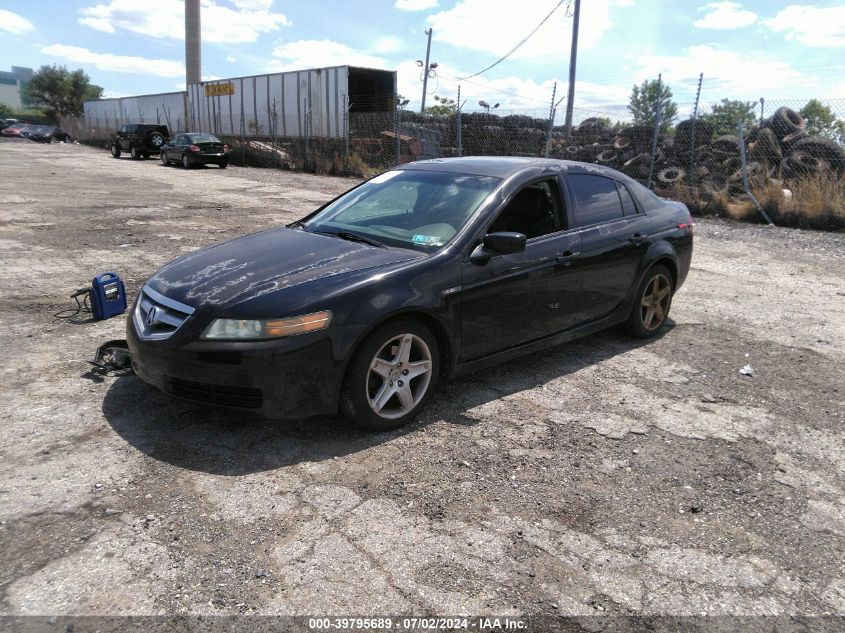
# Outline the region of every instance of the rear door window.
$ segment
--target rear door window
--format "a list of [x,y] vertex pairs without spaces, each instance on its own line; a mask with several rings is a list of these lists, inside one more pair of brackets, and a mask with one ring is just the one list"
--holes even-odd
[[614,180],[601,176],[589,174],[574,174],[566,177],[575,203],[574,213],[576,227],[582,227],[622,219],[624,215],[619,193]]

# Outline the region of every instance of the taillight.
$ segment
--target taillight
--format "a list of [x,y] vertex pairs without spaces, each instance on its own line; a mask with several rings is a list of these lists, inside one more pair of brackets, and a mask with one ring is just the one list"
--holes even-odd
[[693,234],[694,230],[694,224],[692,216],[690,215],[686,222],[680,223],[677,225],[679,229],[684,230],[689,230],[690,234]]
[[196,145],[192,145],[194,144],[190,145],[189,150],[192,152],[199,152],[200,150],[200,148]]
[[224,144],[223,149],[224,152],[229,152],[229,148],[228,144]]

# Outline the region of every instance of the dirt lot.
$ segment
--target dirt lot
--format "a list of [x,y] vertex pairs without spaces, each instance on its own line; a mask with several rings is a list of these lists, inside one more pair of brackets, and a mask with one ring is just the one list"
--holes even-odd
[[[52,316],[71,305],[70,293],[100,271],[117,270],[133,296],[148,276],[174,256],[220,240],[289,221],[353,184],[353,180],[243,168],[183,170],[149,161],[114,160],[102,149],[4,140],[0,145],[0,294],[0,342],[3,352],[3,439],[0,455],[0,613],[7,615],[244,614],[439,615],[845,615],[845,367],[845,236],[701,220],[692,271],[673,304],[673,323],[661,338],[645,344],[611,331],[443,385],[430,407],[410,429],[380,435],[351,430],[341,418],[280,423],[243,420],[168,399],[134,377],[96,377],[86,362],[103,340],[124,337],[124,318],[75,324]],[[753,377],[738,371],[750,363]]]

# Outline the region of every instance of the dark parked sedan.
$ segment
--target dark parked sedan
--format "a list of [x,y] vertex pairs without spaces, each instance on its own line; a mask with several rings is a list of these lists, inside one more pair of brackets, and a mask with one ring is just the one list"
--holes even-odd
[[130,313],[127,328],[134,369],[141,378],[173,396],[205,403],[253,410],[272,418],[332,413],[339,410],[366,427],[384,429],[403,425],[424,405],[438,380],[465,373],[622,323],[637,337],[653,337],[666,320],[674,293],[686,279],[692,253],[693,223],[685,205],[660,199],[630,178],[611,169],[567,161],[520,158],[459,158],[416,162],[391,170],[354,188],[296,223],[218,244],[180,258],[163,267],[145,284]]
[[207,133],[186,133],[177,135],[167,143],[160,148],[160,162],[166,166],[175,161],[179,163],[185,168],[201,164],[215,164],[224,169],[228,166],[230,155],[229,146],[221,141],[215,136]]
[[28,131],[27,136],[30,140],[43,143],[62,142],[66,142],[70,140],[69,135],[63,130],[57,127],[51,126],[34,126]]

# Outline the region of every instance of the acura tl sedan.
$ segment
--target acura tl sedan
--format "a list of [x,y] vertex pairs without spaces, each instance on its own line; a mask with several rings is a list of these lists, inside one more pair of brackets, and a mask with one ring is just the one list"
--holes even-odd
[[207,404],[252,411],[273,419],[342,412],[360,425],[379,430],[405,425],[425,404],[440,381],[620,324],[636,337],[651,338],[664,326],[674,294],[687,277],[692,254],[693,224],[688,209],[681,203],[663,200],[627,176],[605,167],[552,159],[473,157],[414,162],[384,173],[356,187],[294,223],[217,244],[182,257],[164,266],[144,285],[129,314],[127,327],[133,367],[140,378],[175,397]]

